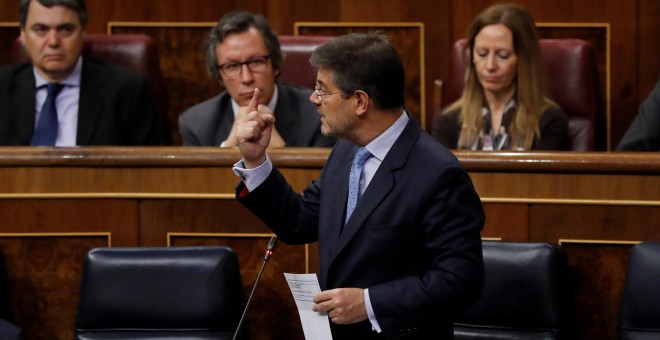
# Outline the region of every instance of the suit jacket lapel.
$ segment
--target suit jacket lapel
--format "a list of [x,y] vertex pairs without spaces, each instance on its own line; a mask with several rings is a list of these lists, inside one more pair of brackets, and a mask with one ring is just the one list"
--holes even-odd
[[78,115],[78,119],[76,145],[83,145],[89,144],[94,132],[104,106],[105,97],[103,93],[104,82],[103,77],[113,76],[96,71],[97,67],[94,62],[83,57],[80,92]]
[[[411,118],[404,130],[392,147],[381,164],[354,210],[348,222],[344,226],[337,242],[332,249],[329,264],[331,264],[338,255],[348,244],[358,231],[363,228],[368,217],[381,202],[386,199],[393,189],[395,183],[394,178],[394,173],[405,166],[409,155],[417,140],[421,131],[416,122]],[[343,209],[336,206],[329,207],[335,209],[329,211],[345,211],[347,197],[348,175],[350,171],[351,160],[353,153],[350,153],[348,163],[348,169],[345,173],[345,180],[340,183],[333,183],[338,185],[342,185],[342,199],[332,200],[343,203]],[[344,218],[344,214],[334,214],[341,215],[340,218]],[[344,223],[342,219],[340,223]]]
[[13,116],[12,120],[15,122],[17,140],[15,142],[16,145],[30,145],[32,136],[34,132],[35,122],[35,101],[36,85],[32,66],[26,67],[18,74],[15,80],[15,87],[12,91],[13,95],[10,99],[10,105],[9,114]]
[[214,145],[217,146],[221,145],[221,143],[225,141],[229,135],[233,126],[235,113],[231,104],[231,98],[227,92],[225,92],[219,102],[217,115],[219,115],[217,132],[215,136]]

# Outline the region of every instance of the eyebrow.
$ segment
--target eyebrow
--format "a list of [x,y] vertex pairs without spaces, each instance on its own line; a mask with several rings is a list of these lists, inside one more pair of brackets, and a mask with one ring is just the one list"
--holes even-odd
[[30,26],[32,28],[40,27],[44,27],[48,29],[54,28],[58,30],[66,28],[75,28],[78,26],[74,23],[65,23],[53,26],[43,23],[39,23],[37,22]]

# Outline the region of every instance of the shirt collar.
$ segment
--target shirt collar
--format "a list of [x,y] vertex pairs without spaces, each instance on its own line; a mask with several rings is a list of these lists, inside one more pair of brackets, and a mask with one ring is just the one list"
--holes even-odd
[[[515,106],[516,105],[515,100],[513,97],[507,104],[505,107],[504,111],[504,115],[508,114]],[[490,112],[490,111],[488,106],[486,102],[485,104],[482,108],[482,116],[487,116]]]
[[[82,63],[82,56],[79,57],[73,70],[68,77],[58,83],[68,86],[75,87],[79,87],[81,83]],[[48,84],[48,81],[42,77],[36,69],[36,67],[33,67],[33,71],[35,78],[35,83],[37,89],[42,87]]]
[[[273,94],[268,104],[267,105],[270,110],[274,113],[275,112],[275,108],[277,104],[278,98],[278,85],[274,83],[274,89]],[[234,119],[238,113],[240,107],[237,101],[235,101],[232,97],[231,100],[232,107],[234,114]]]
[[382,161],[405,128],[410,119],[405,110],[404,110],[398,119],[384,132],[375,139],[366,145],[367,150],[377,159],[382,162]]

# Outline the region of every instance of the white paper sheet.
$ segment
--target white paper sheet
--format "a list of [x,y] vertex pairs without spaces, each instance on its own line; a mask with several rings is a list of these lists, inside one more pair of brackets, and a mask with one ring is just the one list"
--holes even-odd
[[313,301],[314,296],[320,293],[320,288],[316,274],[298,274],[284,273],[286,279],[295,301],[299,312],[304,333],[306,339],[311,340],[332,340],[328,315],[312,311]]

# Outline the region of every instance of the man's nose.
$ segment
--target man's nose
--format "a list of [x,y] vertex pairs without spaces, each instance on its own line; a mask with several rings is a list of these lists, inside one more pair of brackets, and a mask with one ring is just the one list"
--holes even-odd
[[60,38],[57,29],[50,29],[47,34],[46,38],[47,40],[47,44],[50,46],[59,46],[60,42]]
[[241,75],[241,80],[245,83],[251,83],[254,79],[254,75],[252,71],[249,68],[247,64],[243,64],[242,66],[241,64],[241,72],[240,77]]

